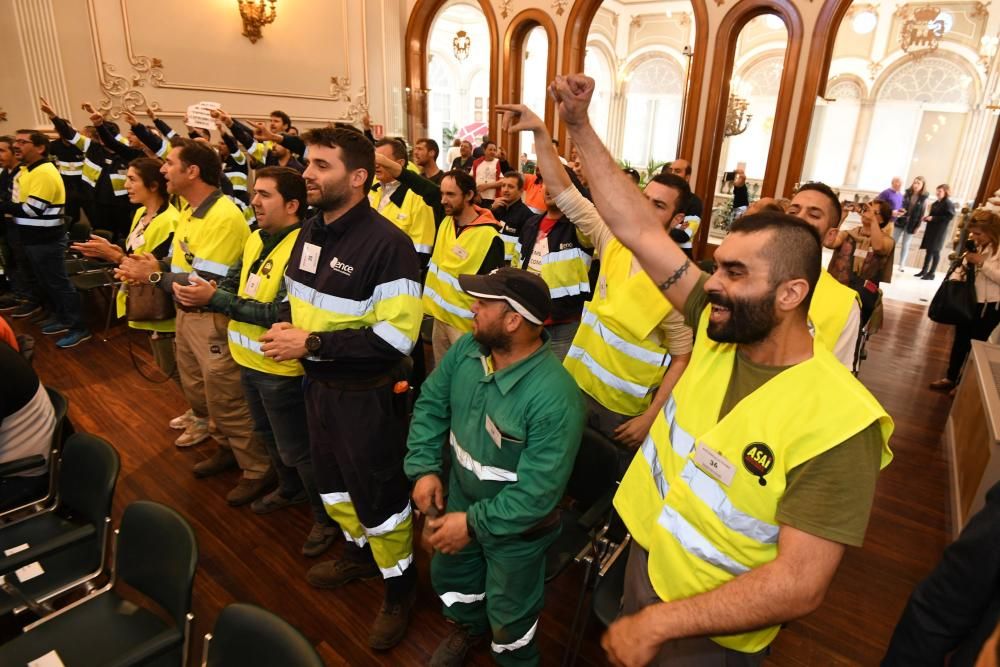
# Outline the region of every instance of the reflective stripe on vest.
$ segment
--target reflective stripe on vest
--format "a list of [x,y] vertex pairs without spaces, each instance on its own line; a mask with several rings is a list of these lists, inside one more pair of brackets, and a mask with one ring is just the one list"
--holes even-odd
[[[649,552],[648,573],[658,596],[667,601],[687,598],[713,589],[740,575],[775,559],[780,528],[775,517],[785,491],[788,472],[851,438],[874,422],[879,422],[883,438],[882,466],[887,465],[892,456],[887,443],[892,430],[892,420],[857,380],[817,340],[811,359],[784,370],[740,401],[720,421],[720,413],[735,362],[736,345],[716,343],[707,338],[707,314],[701,318],[692,358],[688,367],[624,477],[614,503],[635,540]],[[711,638],[722,646],[744,652],[758,652],[770,643],[780,628],[774,626],[750,632]],[[732,464],[733,476],[722,481],[698,465],[698,450],[703,447]],[[759,468],[748,464],[748,455],[766,450],[766,464]],[[774,409],[791,398],[795,396],[796,410]],[[839,401],[828,401],[829,394],[839,396]],[[821,383],[824,392],[814,391]]]
[[426,313],[464,333],[471,331],[471,307],[474,297],[463,292],[456,277],[463,274],[477,274],[493,241],[499,234],[494,226],[487,224],[476,225],[456,237],[454,223],[451,217],[446,217],[439,228],[425,283],[423,303]]
[[456,462],[463,468],[474,474],[481,481],[516,482],[518,478],[516,471],[512,471],[497,467],[485,465],[477,461],[464,449],[460,445],[455,437],[454,432],[450,432],[450,442],[455,454]]
[[[252,299],[262,303],[270,303],[275,300],[281,288],[286,267],[300,230],[296,229],[289,233],[262,259],[263,240],[260,231],[254,232],[247,241],[244,248],[238,295],[242,299]],[[269,374],[290,377],[302,375],[304,371],[299,360],[277,361],[263,355],[259,340],[268,329],[262,326],[230,319],[228,326],[229,347],[232,357],[239,365]],[[262,258],[255,274],[258,286],[254,295],[247,293],[247,285],[251,275],[249,268]]]
[[13,221],[17,224],[22,226],[37,227],[59,227],[63,225],[62,219],[58,217],[54,218],[30,217],[24,217],[14,216]]
[[548,253],[542,258],[541,276],[550,289],[551,299],[590,293],[590,285],[588,273],[592,257],[581,248],[570,248]]
[[82,177],[83,181],[92,186],[95,186],[103,170],[101,166],[92,161],[88,158],[85,158],[83,162],[82,171]]
[[83,161],[59,161],[58,167],[61,174],[65,176],[78,176],[82,175]]
[[504,242],[505,254],[505,260],[511,265],[517,268],[521,267],[523,257],[521,244],[518,236],[511,234],[502,234],[500,235]]
[[110,180],[115,196],[124,196],[128,194],[125,187],[126,179],[126,174],[112,173],[109,176]]
[[[406,190],[402,203],[399,207],[392,200],[392,194],[383,206],[382,199],[384,195],[383,187],[371,190],[368,197],[372,207],[409,237],[417,253],[430,255],[434,246],[436,231],[433,209],[425,203],[421,197],[411,190]],[[398,187],[404,187],[401,183]]]
[[231,171],[224,174],[227,179],[231,184],[234,190],[247,191],[247,174],[240,171]]

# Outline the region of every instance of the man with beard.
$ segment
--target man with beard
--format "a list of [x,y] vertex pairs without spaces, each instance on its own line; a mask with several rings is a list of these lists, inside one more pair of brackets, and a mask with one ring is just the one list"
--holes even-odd
[[[538,275],[506,266],[484,276],[462,275],[457,278],[463,290],[476,299],[473,303],[472,335],[463,336],[447,353],[424,384],[415,408],[409,436],[405,472],[415,483],[413,498],[418,509],[428,515],[429,543],[438,551],[431,563],[432,584],[444,604],[444,615],[455,626],[429,662],[437,667],[460,665],[475,641],[491,630],[493,658],[500,665],[538,664],[538,652],[534,639],[543,602],[546,550],[558,534],[557,507],[573,467],[582,432],[584,406],[574,382],[550,352],[549,338],[542,325],[552,308],[548,286]],[[441,441],[450,440],[451,461],[447,503],[442,482]]]
[[316,483],[328,515],[340,524],[347,541],[340,557],[314,566],[306,576],[311,586],[332,589],[359,579],[383,577],[386,597],[368,636],[371,648],[387,651],[404,637],[415,595],[416,577],[412,548],[412,521],[408,482],[402,468],[406,437],[408,356],[418,336],[421,317],[419,266],[411,239],[370,207],[367,195],[375,169],[374,146],[360,133],[348,129],[321,128],[306,132],[310,162],[304,174],[308,203],[320,212],[305,222],[289,259],[285,275],[288,299],[278,322],[261,338],[263,354],[277,362],[299,358],[305,371],[306,414]]
[[622,244],[632,250],[648,274],[697,332],[691,361],[619,487],[614,503],[634,540],[626,567],[623,616],[611,625],[601,643],[614,665],[760,665],[781,624],[808,614],[820,605],[847,546],[862,544],[879,469],[892,459],[887,444],[894,425],[875,399],[810,331],[806,315],[820,274],[821,246],[816,229],[793,217],[770,212],[739,219],[714,255],[719,268],[710,276],[700,272],[655,219],[655,207],[632,187],[589,123],[587,109],[594,90],[594,80],[582,75],[557,77],[550,90],[591,179],[597,209]]
[[444,176],[445,172],[438,167],[437,162],[439,154],[439,145],[434,139],[426,138],[420,138],[415,142],[413,150],[413,161],[420,169],[420,175],[439,186]]

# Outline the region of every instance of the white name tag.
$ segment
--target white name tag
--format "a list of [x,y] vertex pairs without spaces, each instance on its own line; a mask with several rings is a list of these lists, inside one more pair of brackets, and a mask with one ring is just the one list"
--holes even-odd
[[602,276],[598,282],[599,294],[601,299],[607,299],[607,281],[606,276]]
[[540,274],[542,269],[542,265],[544,261],[544,257],[549,253],[549,248],[548,237],[536,241],[531,257],[529,261],[528,270],[536,274]]
[[[45,572],[38,562],[34,562],[20,568],[15,571],[15,576],[20,582],[24,582],[41,575]],[[25,550],[29,549],[29,543],[24,543],[4,550],[4,555],[8,557]]]
[[724,485],[729,486],[734,478],[736,467],[719,453],[709,449],[704,443],[699,442],[696,447],[696,451],[694,460],[697,466],[703,471]]
[[407,214],[403,213],[398,213],[396,217],[398,218],[396,219],[400,221],[404,221],[408,218]]
[[468,259],[469,255],[467,251],[460,245],[457,244],[452,247],[451,251],[463,261]]
[[36,659],[27,663],[27,667],[65,667],[64,663],[63,663],[55,650],[53,650]]
[[501,448],[501,433],[489,416],[487,415],[485,419],[485,427],[492,440],[497,448]]
[[315,244],[305,242],[303,248],[299,268],[304,271],[311,273],[316,273],[318,265],[321,247]]
[[866,258],[868,254],[868,250],[855,250],[854,255],[855,258],[859,258],[862,259]]
[[249,275],[245,286],[244,291],[249,297],[256,297],[258,291],[261,283],[261,278],[259,274],[254,273]]

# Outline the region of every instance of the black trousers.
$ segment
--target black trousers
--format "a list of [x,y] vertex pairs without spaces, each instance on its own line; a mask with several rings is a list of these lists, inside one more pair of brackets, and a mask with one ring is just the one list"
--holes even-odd
[[995,302],[977,304],[976,319],[970,324],[956,327],[955,336],[952,346],[947,374],[947,378],[957,383],[973,340],[985,341],[1000,322],[1000,303]]

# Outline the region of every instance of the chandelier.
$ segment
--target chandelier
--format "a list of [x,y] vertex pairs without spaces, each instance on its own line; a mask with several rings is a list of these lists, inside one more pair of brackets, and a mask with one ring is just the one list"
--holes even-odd
[[729,97],[729,101],[726,114],[724,133],[724,137],[734,136],[744,133],[747,129],[752,116],[749,112],[749,105],[746,99],[738,95],[731,93]]
[[899,41],[900,47],[903,52],[908,52],[912,49],[936,50],[947,28],[946,23],[939,8],[928,5],[913,10],[913,15],[907,17],[900,28]]
[[470,55],[471,39],[464,30],[460,30],[456,34],[452,42],[454,54],[458,61],[463,61]]
[[243,36],[247,37],[253,44],[262,38],[261,27],[271,23],[276,19],[276,12],[275,5],[277,0],[268,0],[269,8],[265,7],[265,0],[237,0],[243,24]]

